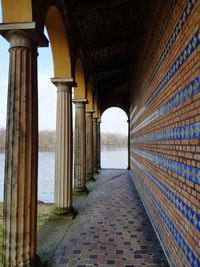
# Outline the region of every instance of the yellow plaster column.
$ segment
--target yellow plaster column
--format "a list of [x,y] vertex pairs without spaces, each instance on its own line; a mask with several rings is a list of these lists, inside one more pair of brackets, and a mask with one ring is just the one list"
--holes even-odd
[[57,108],[56,131],[56,146],[55,169],[55,192],[54,196],[55,202],[56,213],[69,215],[73,214],[74,210],[72,206],[72,183],[73,153],[73,145],[72,122],[72,86],[74,86],[73,79],[58,78],[60,79],[51,79],[52,83],[57,87]]
[[37,68],[37,35],[24,30],[14,30],[8,32],[4,36],[10,43],[10,62],[9,73],[8,96],[7,126],[6,131],[5,171],[4,208],[3,255],[3,267],[18,266],[22,267],[35,266],[39,266],[38,259],[36,255],[37,210],[37,188],[38,180],[37,176],[38,162],[38,123]]
[[80,100],[78,99],[74,99],[73,102],[75,105],[75,120],[74,141],[74,193],[87,193],[86,182],[86,128],[85,109],[85,105],[88,101],[85,99]]

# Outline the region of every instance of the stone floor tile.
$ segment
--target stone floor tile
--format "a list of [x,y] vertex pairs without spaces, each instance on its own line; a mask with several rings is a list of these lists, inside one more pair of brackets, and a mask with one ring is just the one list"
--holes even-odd
[[129,175],[129,172],[125,170],[102,170],[95,183],[93,188],[79,209],[78,214],[75,218],[72,225],[66,233],[55,254],[52,261],[49,266],[52,267],[109,267],[140,267],[144,266],[149,267],[167,267],[169,266],[152,226],[133,183]]

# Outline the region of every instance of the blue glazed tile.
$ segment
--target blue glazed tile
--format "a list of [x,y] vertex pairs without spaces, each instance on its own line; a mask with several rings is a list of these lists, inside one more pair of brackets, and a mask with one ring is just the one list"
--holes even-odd
[[[148,88],[153,79],[157,73],[160,67],[164,61],[171,48],[176,40],[181,30],[190,14],[193,8],[197,1],[198,0],[189,0],[187,5],[177,24],[176,25],[174,30],[172,34],[169,39],[167,44],[154,69],[147,83],[144,88],[143,92],[145,92]],[[181,54],[180,57],[179,64],[182,65],[183,61],[183,57]],[[167,80],[169,80],[169,78],[171,71],[167,73]],[[173,10],[175,3],[175,1],[172,6],[171,10]],[[169,17],[170,17],[172,13],[173,12],[169,13]],[[166,29],[166,26],[162,28]],[[159,45],[155,46],[158,47],[158,46]]]
[[159,166],[161,168],[163,168],[173,172],[179,175],[180,176],[184,177],[184,178],[193,182],[196,184],[200,184],[200,169],[181,163],[158,156],[154,154],[145,152],[143,151],[139,151],[135,149],[131,149],[131,151],[145,158]]
[[166,225],[173,236],[178,245],[184,253],[185,257],[192,267],[199,267],[200,265],[198,258],[192,250],[188,245],[179,231],[172,222],[170,218],[163,209],[160,204],[157,200],[152,194],[143,182],[142,184],[143,186],[152,203],[155,207],[160,215],[163,221]]
[[187,206],[187,204],[183,201],[173,192],[166,186],[157,178],[148,170],[146,169],[134,159],[133,160],[133,161],[146,175],[159,189],[175,206],[193,225],[199,232],[200,230],[200,216],[199,214],[194,212],[191,208]]
[[130,132],[133,133],[137,131],[156,119],[160,116],[161,116],[168,112],[182,103],[190,98],[196,94],[200,92],[200,76],[198,76],[190,83],[180,91],[173,97],[159,108],[156,112],[151,115],[140,124],[134,129]]

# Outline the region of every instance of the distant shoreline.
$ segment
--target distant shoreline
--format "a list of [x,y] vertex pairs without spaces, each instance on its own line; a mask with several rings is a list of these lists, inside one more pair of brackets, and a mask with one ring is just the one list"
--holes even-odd
[[[114,146],[110,145],[112,146],[102,146],[101,149],[102,151],[107,150],[112,150],[121,149],[119,150],[123,149],[127,149],[127,147],[125,146]],[[53,148],[39,148],[38,152],[55,152],[55,149]],[[5,149],[1,148],[0,149],[0,153],[5,153]]]
[[[39,148],[38,152],[55,152],[55,149],[53,148]],[[5,149],[4,148],[0,148],[0,153],[4,153],[5,151]]]

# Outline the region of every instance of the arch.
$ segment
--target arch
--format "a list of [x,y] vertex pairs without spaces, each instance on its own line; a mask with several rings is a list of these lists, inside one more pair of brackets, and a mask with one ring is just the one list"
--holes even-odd
[[31,22],[33,21],[32,2],[31,0],[20,0],[16,1],[10,0],[3,0],[1,1],[2,5],[2,22],[4,23],[8,23]]
[[79,57],[76,63],[75,70],[75,80],[77,84],[77,86],[74,91],[74,98],[77,99],[86,99],[86,95],[85,78],[84,71],[82,63],[80,58]]
[[121,108],[116,107],[111,107],[105,110],[101,115],[101,142],[102,146],[101,157],[101,164],[102,168],[127,168],[129,165],[129,150],[128,148],[129,144],[128,140],[130,139],[128,134],[129,130],[128,117],[126,112]]
[[113,108],[117,108],[123,111],[127,116],[127,121],[129,117],[129,111],[121,105],[108,105],[110,106],[105,106],[101,109],[100,114],[101,119],[103,114],[103,113],[107,111],[108,109]]
[[93,93],[93,89],[91,80],[89,80],[87,88],[87,96],[88,104],[86,105],[86,109],[89,110],[93,110],[94,108]]
[[71,61],[69,45],[68,40],[66,34],[65,27],[61,16],[58,10],[55,6],[51,6],[48,11],[46,16],[46,20],[45,23],[49,37],[52,50],[52,53],[54,65],[54,77],[57,78],[71,78],[72,75],[71,70]]
[[114,108],[118,108],[116,109],[120,110],[126,114],[127,118],[128,121],[128,117],[129,118],[127,113],[126,110],[121,107],[115,106],[111,106],[107,108],[102,112],[101,112],[100,116],[102,119],[103,114],[110,109]]

